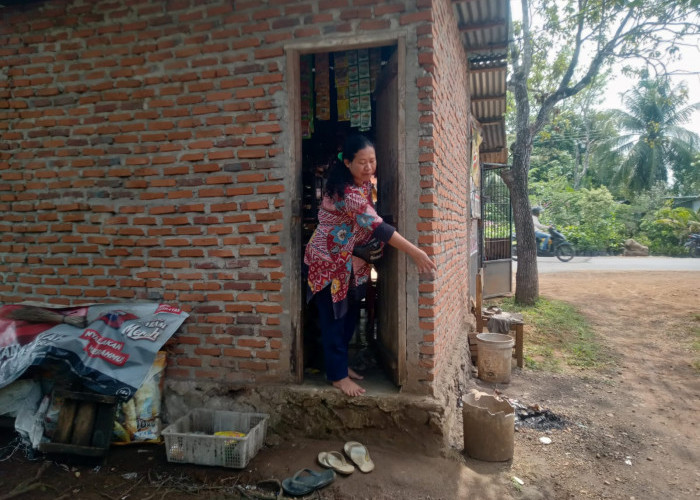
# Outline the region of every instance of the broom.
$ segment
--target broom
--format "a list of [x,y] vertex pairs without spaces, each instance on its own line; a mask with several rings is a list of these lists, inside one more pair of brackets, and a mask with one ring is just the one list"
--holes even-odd
[[25,321],[35,323],[64,323],[79,328],[85,328],[87,323],[85,316],[67,316],[56,312],[33,306],[21,306],[6,313],[6,317],[12,319]]

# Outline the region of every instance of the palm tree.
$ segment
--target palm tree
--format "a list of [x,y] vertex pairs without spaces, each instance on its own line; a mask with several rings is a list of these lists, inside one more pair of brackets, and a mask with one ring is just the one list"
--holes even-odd
[[614,110],[612,115],[617,121],[621,134],[617,137],[610,140],[614,142],[613,150],[625,157],[616,173],[616,181],[626,185],[631,194],[647,191],[657,182],[667,182],[669,169],[674,170],[690,163],[698,147],[698,135],[685,129],[681,125],[688,121],[694,111],[700,108],[700,102],[686,106],[687,92],[684,86],[671,87],[667,77],[654,80],[644,79],[627,95],[624,101],[628,111]]

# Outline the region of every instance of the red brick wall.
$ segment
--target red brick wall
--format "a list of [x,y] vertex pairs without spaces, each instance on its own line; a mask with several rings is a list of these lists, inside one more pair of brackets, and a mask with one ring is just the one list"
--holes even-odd
[[420,224],[422,231],[419,242],[431,246],[440,272],[437,282],[420,284],[421,326],[425,333],[421,350],[421,366],[427,367],[426,380],[436,380],[452,353],[458,335],[466,335],[466,316],[469,312],[468,303],[468,251],[467,238],[469,171],[468,97],[466,57],[450,0],[433,0],[433,22],[429,30],[419,30],[418,44],[420,48],[419,61],[429,75],[419,80],[422,131],[420,165],[423,191],[419,213],[426,221]]
[[[454,290],[435,294],[433,285],[421,284],[426,380],[431,379],[437,355],[455,334],[451,325],[464,288],[459,273],[466,189],[463,177],[464,135],[457,107],[466,110],[459,47],[448,0],[435,0],[435,27],[430,25],[432,2],[364,0],[250,0],[132,0],[92,1],[48,0],[0,11],[0,301],[40,300],[61,304],[131,300],[160,300],[180,306],[191,314],[173,346],[168,377],[233,382],[289,380],[292,338],[289,320],[289,261],[283,244],[293,196],[287,188],[291,168],[282,157],[289,135],[283,118],[287,110],[284,43],[314,37],[395,31],[418,33],[419,63],[427,72],[416,80],[420,91],[419,110],[407,110],[407,120],[420,114],[422,183],[420,238],[437,255],[442,277],[441,288],[454,286]],[[437,32],[448,29],[451,39],[436,44]]]

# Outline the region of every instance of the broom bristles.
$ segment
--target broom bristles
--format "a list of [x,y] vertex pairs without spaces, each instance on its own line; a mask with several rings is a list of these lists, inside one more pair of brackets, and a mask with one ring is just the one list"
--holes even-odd
[[86,318],[82,316],[66,316],[56,312],[33,306],[23,306],[8,312],[7,317],[13,319],[26,321],[36,323],[64,323],[81,328],[85,327],[86,323]]
[[86,317],[82,316],[63,316],[63,322],[72,326],[80,328],[85,328],[87,323]]

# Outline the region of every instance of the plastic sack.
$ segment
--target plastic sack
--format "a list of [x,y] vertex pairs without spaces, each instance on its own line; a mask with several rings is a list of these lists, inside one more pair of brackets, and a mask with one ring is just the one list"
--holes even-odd
[[115,423],[112,440],[113,444],[124,444],[150,442],[160,442],[162,426],[161,413],[161,406],[164,378],[163,376],[166,364],[166,355],[165,351],[158,351],[155,360],[142,384],[131,399],[118,405],[115,419]]

